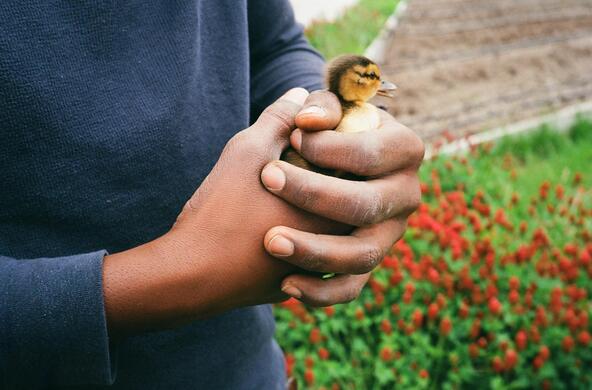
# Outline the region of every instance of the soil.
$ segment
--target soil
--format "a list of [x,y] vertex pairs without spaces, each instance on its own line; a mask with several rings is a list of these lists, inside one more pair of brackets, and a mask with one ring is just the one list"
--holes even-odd
[[417,131],[427,142],[434,142],[446,132],[458,137],[546,113],[570,105],[592,99],[592,0],[411,0],[387,46],[385,61],[381,66],[385,77],[399,86],[395,100],[380,99],[377,104],[383,105],[403,123]]

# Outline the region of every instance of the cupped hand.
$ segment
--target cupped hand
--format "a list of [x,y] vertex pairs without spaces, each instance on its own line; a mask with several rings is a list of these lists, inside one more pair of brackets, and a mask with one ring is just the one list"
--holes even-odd
[[321,91],[310,94],[296,118],[297,129],[293,131],[290,138],[291,144],[306,160],[318,166],[351,173],[368,178],[363,181],[353,181],[324,175],[299,168],[282,161],[273,161],[266,166],[262,173],[262,181],[270,192],[296,206],[317,215],[355,227],[349,235],[339,236],[315,234],[285,226],[275,226],[266,233],[264,243],[266,250],[275,257],[306,270],[322,273],[338,273],[334,278],[322,279],[317,275],[298,273],[286,277],[282,283],[282,291],[311,305],[322,306],[351,301],[357,297],[368,279],[369,273],[380,263],[386,252],[404,233],[408,216],[419,206],[421,194],[417,172],[423,159],[424,147],[420,137],[380,109],[381,123],[377,129],[358,133],[340,133],[326,129],[334,129],[341,119],[341,107],[336,97],[331,92]]
[[110,335],[125,335],[147,330],[163,329],[240,307],[285,300],[287,296],[280,289],[282,281],[286,276],[302,270],[290,263],[277,261],[265,251],[262,240],[268,229],[278,225],[290,226],[304,231],[328,234],[342,234],[351,230],[349,226],[309,213],[288,203],[268,192],[261,184],[260,174],[265,165],[280,158],[282,151],[288,147],[290,134],[295,128],[294,120],[308,95],[304,89],[294,89],[267,108],[253,125],[235,135],[227,144],[215,166],[187,203],[169,232],[148,243],[105,257],[103,272],[104,299]]
[[207,313],[221,312],[233,308],[283,300],[287,298],[280,289],[282,279],[287,275],[299,271],[295,265],[275,260],[264,249],[261,239],[270,228],[279,224],[296,227],[305,231],[332,234],[349,231],[346,225],[306,212],[272,195],[261,185],[260,174],[266,164],[279,158],[282,152],[289,144],[289,136],[295,127],[295,117],[309,93],[302,89],[293,89],[266,109],[252,126],[236,134],[227,144],[215,166],[185,206],[175,225],[167,235],[175,247],[179,245],[183,257],[192,248],[199,251],[198,256],[193,255],[192,266],[200,267],[193,282],[208,287],[203,294],[208,294],[200,311]]

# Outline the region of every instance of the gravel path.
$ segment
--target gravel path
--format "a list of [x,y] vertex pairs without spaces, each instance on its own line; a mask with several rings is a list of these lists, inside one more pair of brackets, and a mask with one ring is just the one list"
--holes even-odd
[[384,75],[398,85],[397,98],[392,102],[380,100],[400,121],[418,131],[426,141],[435,141],[445,130],[458,137],[546,113],[570,105],[592,99],[592,0],[411,0],[388,44],[382,66]]

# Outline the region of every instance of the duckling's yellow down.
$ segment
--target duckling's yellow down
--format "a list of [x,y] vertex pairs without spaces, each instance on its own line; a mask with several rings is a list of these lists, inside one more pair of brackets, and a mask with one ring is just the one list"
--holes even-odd
[[[349,133],[368,131],[378,128],[380,124],[379,108],[367,102],[378,93],[385,96],[391,96],[388,92],[396,87],[392,84],[382,81],[379,67],[366,57],[354,55],[343,55],[335,59],[328,64],[326,81],[329,91],[335,94],[339,99],[342,110],[342,119],[334,131]],[[343,173],[316,167],[305,160],[294,149],[288,148],[282,156],[282,160],[305,169],[341,177]]]

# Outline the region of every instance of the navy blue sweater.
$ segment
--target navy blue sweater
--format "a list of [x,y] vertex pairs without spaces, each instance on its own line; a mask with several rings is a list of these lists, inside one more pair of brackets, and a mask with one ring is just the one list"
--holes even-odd
[[322,59],[308,46],[286,0],[201,0],[121,1],[3,0],[0,6],[0,388],[58,388],[68,386],[125,388],[282,389],[285,381],[282,353],[273,339],[274,325],[270,306],[243,308],[171,331],[142,334],[112,345],[108,337],[102,294],[102,263],[104,255],[133,247],[158,237],[169,229],[185,203],[211,169],[229,137],[247,126],[252,117],[290,87],[320,88]]

